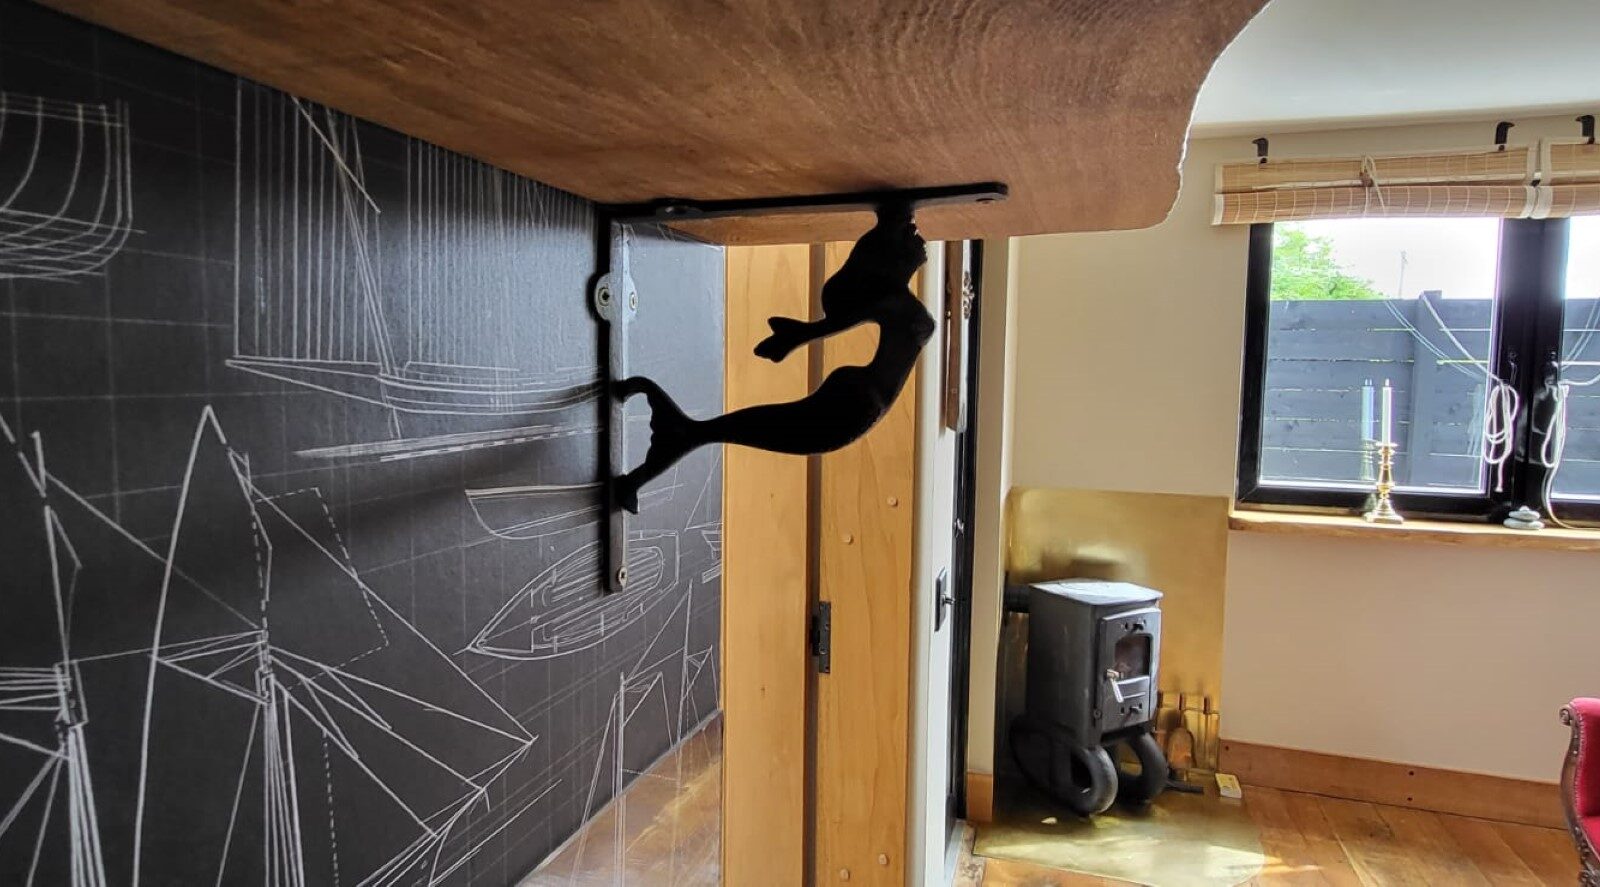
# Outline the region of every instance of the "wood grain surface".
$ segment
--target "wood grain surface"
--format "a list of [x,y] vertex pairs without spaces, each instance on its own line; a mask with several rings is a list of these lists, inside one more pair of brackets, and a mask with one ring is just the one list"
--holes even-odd
[[[1564,831],[1251,786],[1245,786],[1243,802],[1244,809],[1260,831],[1262,851],[1266,858],[1261,871],[1245,883],[1245,887],[1414,887],[1419,884],[1458,887],[1566,887],[1577,881],[1578,864],[1571,842]],[[1015,861],[969,856],[964,850],[954,887],[1122,887],[1126,882]]]
[[[909,763],[908,755],[911,673],[913,507],[917,369],[885,417],[859,442],[820,457],[818,555],[819,597],[832,603],[832,672],[816,678],[815,884],[904,885]],[[876,347],[877,327],[865,325],[828,339],[822,344],[823,372],[868,361]],[[851,245],[840,243],[825,246],[824,275],[840,267]]]
[[[1552,828],[1563,828],[1565,822],[1557,784],[1334,755],[1226,740],[1222,741],[1221,769],[1237,776],[1244,784],[1282,789]],[[1554,761],[1551,773],[1559,771],[1559,761]]]
[[[805,874],[807,696],[811,667],[807,638],[809,610],[808,473],[806,458],[730,446],[724,448],[723,674],[724,712],[723,873],[727,883],[800,887]],[[769,334],[769,315],[809,318],[811,297],[809,245],[734,247],[727,252],[726,410],[798,399],[809,391],[809,349],[801,349],[777,364],[754,357],[751,349]]]
[[[1215,59],[1266,0],[752,0],[742,3],[672,0],[357,0],[286,3],[274,0],[46,0],[46,5],[604,203],[665,197],[732,198],[999,181],[1011,186],[1012,198],[1000,205],[931,209],[922,221],[930,240],[1144,227],[1164,219],[1176,194],[1182,150],[1196,93]],[[721,219],[682,227],[719,243],[806,242],[855,238],[871,220],[858,216]]]

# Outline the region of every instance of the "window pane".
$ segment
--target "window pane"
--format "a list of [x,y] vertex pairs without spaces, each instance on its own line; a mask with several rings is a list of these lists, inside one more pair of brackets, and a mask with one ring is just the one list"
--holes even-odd
[[1494,219],[1352,219],[1278,224],[1274,229],[1272,288],[1263,410],[1260,481],[1270,484],[1371,487],[1375,474],[1375,441],[1380,437],[1384,383],[1392,385],[1392,436],[1397,445],[1395,480],[1401,488],[1439,492],[1483,492],[1485,479],[1480,451],[1499,248],[1499,221]]
[[1566,297],[1563,338],[1563,380],[1571,384],[1566,405],[1566,438],[1553,489],[1558,498],[1600,499],[1600,381],[1600,336],[1595,335],[1600,328],[1600,217],[1585,216],[1572,219],[1565,286]]

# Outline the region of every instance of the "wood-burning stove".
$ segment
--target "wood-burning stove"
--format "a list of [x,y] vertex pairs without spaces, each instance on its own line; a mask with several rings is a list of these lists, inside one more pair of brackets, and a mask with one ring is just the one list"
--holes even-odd
[[[1166,786],[1168,764],[1150,732],[1155,713],[1161,619],[1160,592],[1127,583],[1071,579],[1011,587],[1007,593],[1013,607],[1029,612],[1025,711],[1011,727],[1011,746],[1021,771],[1031,780],[1083,816],[1101,812],[1118,799],[1133,803],[1148,803]],[[1139,762],[1138,774],[1121,772],[1113,755],[1117,745],[1125,745]]]

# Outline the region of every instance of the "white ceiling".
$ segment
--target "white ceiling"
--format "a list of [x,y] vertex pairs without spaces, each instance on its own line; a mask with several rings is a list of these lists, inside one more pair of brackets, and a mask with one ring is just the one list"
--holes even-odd
[[1356,124],[1397,117],[1438,119],[1504,111],[1548,109],[1560,113],[1591,104],[1600,114],[1600,0],[1273,0],[1222,55],[1199,95],[1193,120],[1195,135],[1239,134],[1264,123],[1279,129],[1310,122]]

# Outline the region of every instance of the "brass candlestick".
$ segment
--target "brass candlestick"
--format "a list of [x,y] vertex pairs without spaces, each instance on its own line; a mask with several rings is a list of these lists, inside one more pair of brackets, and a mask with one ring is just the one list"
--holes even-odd
[[1399,524],[1404,522],[1404,518],[1395,509],[1391,500],[1391,494],[1395,485],[1393,481],[1393,461],[1397,447],[1395,443],[1387,441],[1377,443],[1377,450],[1379,455],[1377,480],[1375,486],[1376,500],[1372,508],[1363,515],[1366,522]]

